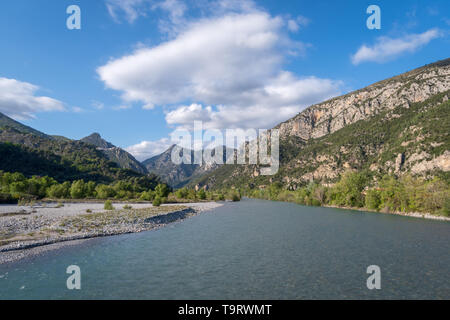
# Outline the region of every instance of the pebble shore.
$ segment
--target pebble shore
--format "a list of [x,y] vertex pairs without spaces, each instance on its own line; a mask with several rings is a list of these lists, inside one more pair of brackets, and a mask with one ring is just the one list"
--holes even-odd
[[[173,222],[180,221],[204,211],[213,209],[222,205],[221,203],[209,202],[169,205],[164,205],[160,207],[154,207],[150,204],[119,203],[114,205],[116,209],[112,211],[103,210],[103,204],[97,203],[66,203],[62,208],[54,204],[39,205],[32,207],[0,206],[0,264],[13,262],[28,257],[40,254],[46,251],[61,248],[62,246],[75,245],[87,239],[129,233],[134,233],[156,229]],[[132,208],[122,208],[127,205]]]

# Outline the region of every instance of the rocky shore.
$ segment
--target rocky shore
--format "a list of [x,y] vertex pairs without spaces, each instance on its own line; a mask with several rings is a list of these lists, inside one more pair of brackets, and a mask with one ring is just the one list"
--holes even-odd
[[0,264],[11,262],[46,251],[56,249],[66,245],[73,245],[87,239],[114,235],[152,230],[174,222],[183,220],[200,212],[222,206],[218,203],[192,203],[184,205],[166,205],[159,207],[154,207],[149,204],[114,204],[116,210],[108,211],[101,209],[103,204],[82,203],[64,204],[64,206],[53,205],[37,206],[27,208],[14,206],[0,206]]

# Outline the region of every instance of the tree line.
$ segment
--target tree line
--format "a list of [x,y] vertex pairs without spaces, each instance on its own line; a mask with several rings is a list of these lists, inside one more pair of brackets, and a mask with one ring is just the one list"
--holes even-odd
[[110,184],[98,183],[94,181],[74,180],[76,181],[67,181],[60,183],[51,177],[45,176],[33,176],[29,179],[23,174],[19,172],[6,172],[0,171],[0,203],[8,203],[29,202],[44,198],[55,199],[95,199],[104,200],[108,199],[125,200],[151,201],[156,205],[168,202],[181,202],[203,200],[223,201],[227,199],[235,201],[241,200],[239,195],[236,191],[228,192],[214,192],[201,189],[197,191],[190,189],[184,188],[173,191],[167,184],[161,183],[151,183],[146,179],[136,178],[128,180],[120,180]]
[[450,216],[450,190],[448,182],[436,177],[431,180],[406,175],[399,178],[391,175],[386,175],[377,181],[373,181],[369,175],[364,172],[346,172],[341,177],[339,181],[331,187],[312,182],[295,190],[285,190],[281,183],[274,183],[265,189],[243,190],[244,195],[262,199],[295,202],[302,205],[319,206],[329,205],[334,206],[356,208],[364,208],[370,210],[386,212],[416,212]]

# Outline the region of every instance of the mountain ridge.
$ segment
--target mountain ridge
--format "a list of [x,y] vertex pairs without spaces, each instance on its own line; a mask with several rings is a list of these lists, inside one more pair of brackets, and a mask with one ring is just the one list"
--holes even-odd
[[[400,175],[407,173],[430,175],[448,172],[450,164],[449,117],[450,78],[450,59],[445,59],[375,83],[366,87],[309,107],[298,114],[274,127],[280,131],[280,171],[273,177],[260,177],[260,165],[226,165],[201,178],[191,182],[191,185],[205,185],[212,188],[250,186],[262,186],[278,181],[287,188],[295,188],[312,180],[331,183],[346,170],[358,170],[366,169],[375,174],[391,173]],[[353,137],[353,141],[344,138],[342,132]],[[418,119],[410,110],[415,110],[423,119]],[[433,118],[438,113],[441,122],[435,122]],[[374,124],[386,129],[381,133]],[[389,129],[401,127],[405,132]],[[353,136],[354,132],[358,133],[363,139]],[[374,133],[372,137],[367,135],[368,130]],[[406,135],[410,141],[405,140]]]

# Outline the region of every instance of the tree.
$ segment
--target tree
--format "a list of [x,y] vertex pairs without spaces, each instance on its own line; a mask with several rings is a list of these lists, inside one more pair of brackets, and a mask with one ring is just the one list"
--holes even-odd
[[85,198],[86,191],[85,182],[82,180],[78,180],[73,182],[71,187],[70,190],[70,194],[73,199],[80,199]]
[[153,202],[153,206],[158,207],[161,205],[162,201],[160,197],[158,196],[156,196]]
[[201,200],[205,200],[206,198],[206,192],[202,189],[200,189],[197,194],[198,194],[198,198]]
[[161,198],[167,197],[169,195],[170,191],[167,185],[165,184],[158,184],[155,189],[155,194]]

